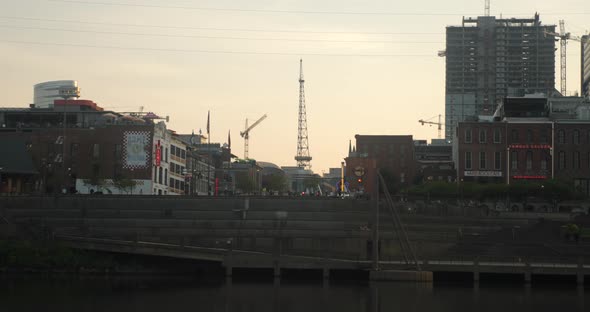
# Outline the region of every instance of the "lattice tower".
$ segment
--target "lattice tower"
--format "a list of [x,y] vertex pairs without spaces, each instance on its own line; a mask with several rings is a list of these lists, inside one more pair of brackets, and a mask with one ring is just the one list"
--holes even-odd
[[300,88],[299,93],[299,102],[298,125],[297,156],[296,154],[295,158],[298,167],[306,169],[311,169],[311,163],[312,158],[309,154],[308,132],[307,127],[306,109],[304,87],[304,80],[302,64],[302,59],[300,59],[300,73],[299,84]]

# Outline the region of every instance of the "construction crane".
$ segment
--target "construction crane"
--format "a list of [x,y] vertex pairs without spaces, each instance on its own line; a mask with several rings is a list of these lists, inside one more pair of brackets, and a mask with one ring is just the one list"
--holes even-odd
[[248,159],[249,138],[249,134],[251,130],[255,127],[267,117],[267,115],[265,114],[255,122],[252,125],[248,126],[248,119],[246,119],[245,124],[245,130],[240,132],[240,134],[244,139],[244,159]]
[[426,120],[420,119],[421,120],[417,121],[423,125],[427,124],[432,125],[437,125],[438,127],[438,138],[441,139],[442,125],[444,125],[441,121],[441,116],[439,113],[438,118],[438,122],[435,122],[429,121],[438,116],[434,116]]
[[580,37],[574,36],[570,33],[565,31],[565,25],[564,20],[560,20],[559,23],[560,29],[560,33],[549,32],[545,31],[545,35],[550,35],[556,37],[560,39],[560,61],[561,69],[560,67],[561,81],[561,92],[563,96],[566,96],[567,86],[567,40],[575,40],[581,42],[582,40]]

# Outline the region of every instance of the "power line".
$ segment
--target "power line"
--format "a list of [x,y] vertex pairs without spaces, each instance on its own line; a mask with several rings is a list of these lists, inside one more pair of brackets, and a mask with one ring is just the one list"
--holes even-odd
[[262,38],[240,37],[211,36],[191,35],[176,35],[164,34],[142,33],[117,32],[71,29],[49,28],[6,25],[0,25],[0,28],[22,29],[66,32],[85,33],[104,34],[117,35],[140,36],[165,37],[180,38],[189,38],[212,39],[235,40],[269,41],[280,41],[303,42],[321,42],[344,43],[394,43],[417,44],[440,44],[445,43],[442,41],[431,42],[427,41],[406,41],[380,40],[341,40],[319,39],[298,39],[276,38]]
[[291,30],[270,30],[258,29],[236,28],[225,28],[203,27],[180,26],[162,25],[138,24],[118,23],[95,22],[75,20],[49,19],[25,17],[18,17],[0,16],[0,19],[18,20],[37,21],[64,23],[69,23],[95,25],[116,26],[134,27],[155,28],[169,29],[196,30],[230,31],[249,32],[278,33],[300,33],[323,34],[360,34],[383,35],[440,35],[445,34],[442,32],[370,32],[348,31],[313,31]]
[[0,42],[17,44],[51,46],[60,46],[86,48],[110,49],[123,50],[162,52],[200,53],[217,54],[231,54],[254,55],[270,55],[293,56],[321,56],[344,57],[434,57],[436,56],[429,54],[339,54],[317,53],[296,53],[274,52],[260,52],[238,51],[208,50],[178,49],[151,48],[137,47],[108,46],[79,44],[63,43],[34,42],[28,41],[6,40],[0,38]]
[[84,5],[120,6],[131,7],[157,8],[162,9],[172,9],[193,10],[210,11],[233,12],[267,13],[299,14],[311,14],[350,15],[373,15],[406,16],[460,16],[460,13],[404,13],[382,12],[363,12],[341,11],[319,11],[297,10],[275,10],[253,9],[226,8],[210,7],[175,6],[146,4],[126,3],[91,1],[62,0],[46,0],[52,2],[59,2]]
[[[275,10],[253,9],[226,8],[210,7],[173,6],[144,4],[91,1],[63,0],[46,0],[52,2],[58,2],[85,5],[121,6],[132,7],[144,7],[149,8],[172,9],[193,10],[212,11],[242,12],[261,13],[272,13],[295,14],[307,14],[340,15],[374,15],[397,16],[477,16],[482,13],[430,13],[408,12],[363,12],[341,11],[321,11],[299,10]],[[543,15],[590,15],[590,12],[555,12],[553,13],[543,13]],[[529,15],[529,13],[504,13],[504,15]]]

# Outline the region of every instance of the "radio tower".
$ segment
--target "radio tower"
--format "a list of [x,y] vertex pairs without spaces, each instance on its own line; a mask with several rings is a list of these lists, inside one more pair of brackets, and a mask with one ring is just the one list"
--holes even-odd
[[306,109],[305,100],[304,85],[304,81],[302,63],[302,59],[300,59],[300,73],[299,84],[300,88],[299,95],[299,103],[298,126],[297,156],[296,154],[295,159],[297,162],[297,166],[304,169],[311,169],[311,165],[310,162],[313,158],[309,155],[308,134],[307,126]]

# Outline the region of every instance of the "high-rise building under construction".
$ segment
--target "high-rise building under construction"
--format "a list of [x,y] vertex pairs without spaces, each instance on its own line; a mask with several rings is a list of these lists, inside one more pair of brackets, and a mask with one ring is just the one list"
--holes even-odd
[[507,96],[524,96],[525,94],[542,93],[548,94],[554,91],[555,77],[555,38],[546,34],[546,32],[555,32],[556,25],[542,25],[537,13],[533,19],[516,18],[498,19],[493,16],[482,16],[475,18],[463,18],[461,26],[447,26],[446,31],[446,54],[445,138],[451,141],[457,124],[471,116],[493,114],[498,102]]
[[581,38],[581,84],[582,82],[581,89],[581,95],[584,97],[590,98],[590,35],[586,35]]

